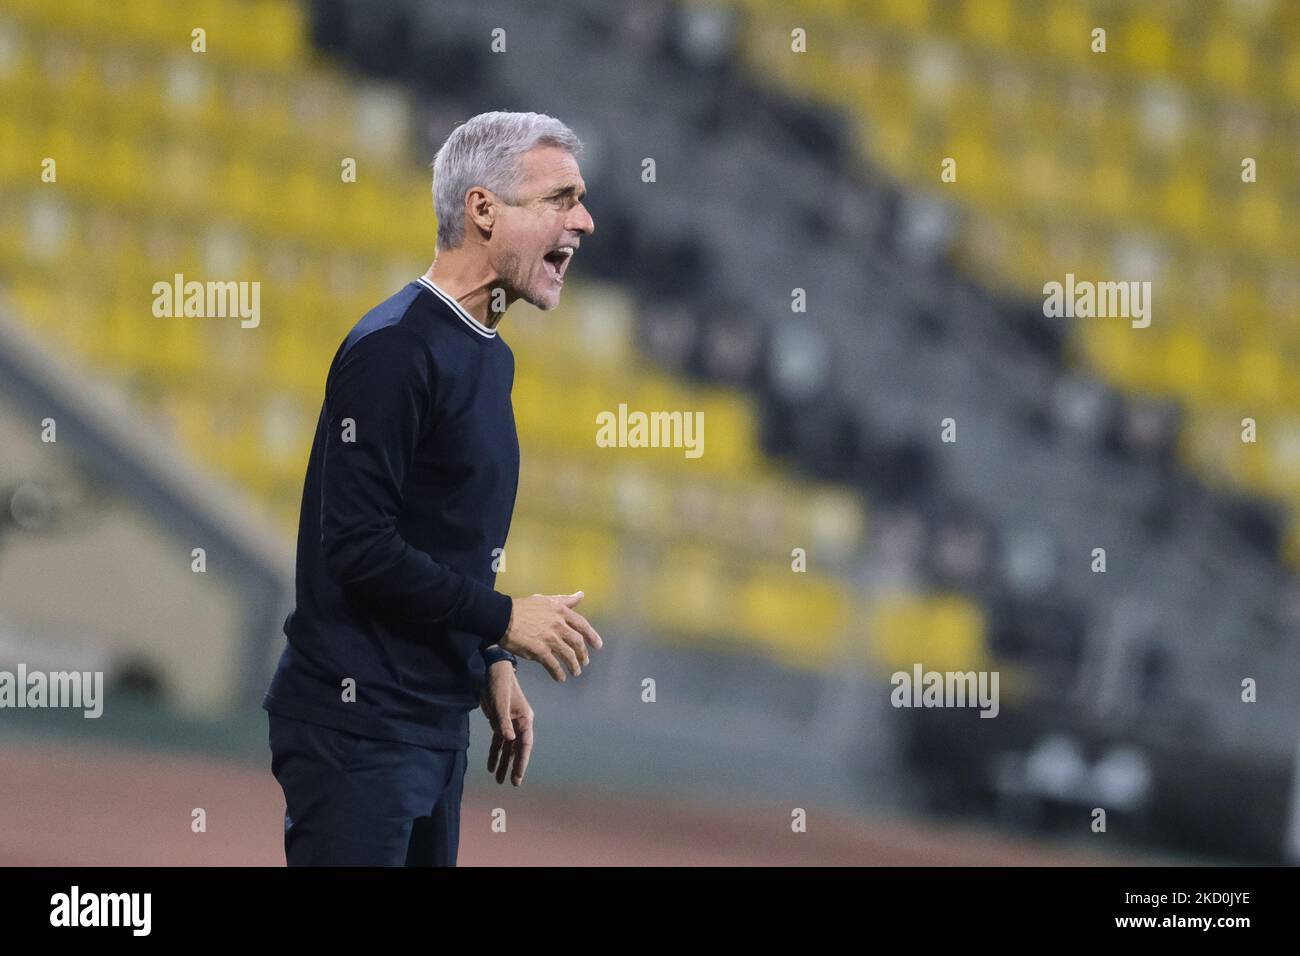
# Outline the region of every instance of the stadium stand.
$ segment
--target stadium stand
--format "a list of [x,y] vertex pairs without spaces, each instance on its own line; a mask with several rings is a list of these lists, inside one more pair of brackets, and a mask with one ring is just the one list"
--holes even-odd
[[[424,270],[433,235],[426,167],[430,147],[456,122],[485,108],[534,108],[569,119],[589,147],[583,163],[597,229],[555,314],[515,307],[502,331],[519,358],[514,400],[523,451],[519,500],[501,587],[515,594],[585,587],[591,612],[713,668],[692,690],[696,702],[799,709],[803,684],[853,673],[878,690],[896,668],[999,669],[1005,720],[984,722],[937,710],[897,728],[876,710],[842,745],[867,751],[891,734],[933,808],[981,807],[1032,822],[1028,803],[1086,807],[1105,796],[1153,839],[1268,858],[1281,852],[1299,712],[1294,634],[1300,618],[1294,439],[1244,446],[1237,437],[1245,413],[1284,434],[1295,428],[1297,239],[1279,211],[1295,204],[1294,105],[1300,94],[1300,31],[1290,6],[1243,26],[1222,3],[1205,19],[1158,4],[1131,14],[1092,0],[670,3],[574,3],[183,0],[167,5],[206,29],[203,57],[158,30],[160,0],[131,4],[106,40],[104,5],[23,1],[0,6],[0,279],[9,309],[31,335],[121,386],[194,462],[246,491],[285,537],[292,531],[324,370],[343,332],[374,302]],[[705,411],[708,453],[695,462],[648,451],[614,460],[592,444],[595,414],[619,406]],[[1152,276],[1158,310],[1150,328],[1043,316],[1041,286],[1065,277]],[[246,330],[236,318],[161,322],[151,314],[152,285],[176,275],[261,280],[262,324]],[[1100,73],[1086,45],[1091,24],[1106,21],[1119,69]],[[57,157],[59,191],[35,179],[31,155]],[[1249,709],[1238,703],[1243,676],[1271,686]],[[1243,154],[1271,173],[1239,189]],[[495,55],[484,38],[505,25],[509,56]],[[1278,47],[1282,72],[1260,69],[1262,48]],[[809,573],[789,574],[793,547],[807,549]],[[938,181],[945,156],[959,158],[956,183]],[[807,54],[790,53],[792,28],[808,30]]]
[[[249,491],[287,534],[295,526],[305,459],[328,361],[347,327],[373,303],[423,271],[435,227],[429,204],[427,173],[409,158],[410,110],[398,92],[348,86],[300,45],[222,45],[225,19],[296,17],[293,4],[195,3],[192,21],[206,26],[212,59],[175,54],[175,38],[158,36],[147,13],[109,44],[94,31],[102,13],[92,6],[11,8],[4,23],[4,99],[9,161],[5,164],[6,288],[15,313],[35,336],[65,344],[86,366],[114,380],[201,465]],[[799,488],[759,451],[752,404],[732,386],[691,383],[641,360],[632,342],[632,303],[616,286],[574,283],[557,316],[513,315],[508,339],[521,355],[514,397],[525,462],[502,586],[523,594],[584,582],[592,614],[625,614],[668,638],[728,642],[806,669],[820,669],[844,654],[856,598],[835,574],[858,549],[865,517],[858,495],[829,481]],[[599,411],[633,409],[698,410],[706,420],[705,455],[688,461],[680,451],[649,449],[614,460],[593,442]],[[156,283],[174,276],[256,277],[261,285],[260,324],[246,328],[238,317],[163,322],[151,311]],[[26,168],[35,154],[57,155],[58,198]],[[785,574],[795,545],[815,555],[806,576]],[[340,158],[355,159],[360,171],[355,184],[341,180]],[[668,598],[685,584],[688,598]],[[374,155],[353,155],[360,142]]]

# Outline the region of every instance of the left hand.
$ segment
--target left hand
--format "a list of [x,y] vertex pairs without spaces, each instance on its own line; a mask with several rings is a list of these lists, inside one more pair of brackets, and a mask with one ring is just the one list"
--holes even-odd
[[510,661],[498,661],[489,668],[487,683],[481,697],[481,705],[494,730],[487,767],[489,773],[495,772],[497,783],[502,785],[513,760],[511,779],[513,786],[522,785],[533,743],[534,712],[528,703],[518,682],[514,667]]

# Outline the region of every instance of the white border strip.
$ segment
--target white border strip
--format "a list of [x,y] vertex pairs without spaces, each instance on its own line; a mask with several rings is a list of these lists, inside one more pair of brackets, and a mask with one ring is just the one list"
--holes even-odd
[[461,307],[457,301],[434,284],[427,277],[422,275],[416,280],[425,288],[432,292],[445,303],[452,307],[460,318],[474,331],[486,338],[493,338],[497,335],[496,331],[485,326],[472,317]]

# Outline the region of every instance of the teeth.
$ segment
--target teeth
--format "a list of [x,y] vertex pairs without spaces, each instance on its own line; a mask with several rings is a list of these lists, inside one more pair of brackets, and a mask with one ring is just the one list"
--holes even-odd
[[555,252],[561,253],[568,257],[573,255],[575,251],[572,246],[563,246],[555,250]]

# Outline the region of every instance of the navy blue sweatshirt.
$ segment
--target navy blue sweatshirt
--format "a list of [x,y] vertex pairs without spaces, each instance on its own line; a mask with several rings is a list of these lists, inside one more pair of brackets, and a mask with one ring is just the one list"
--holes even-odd
[[489,663],[515,657],[495,646],[508,627],[512,600],[495,590],[494,560],[504,548],[517,491],[519,450],[511,400],[514,354],[496,332],[477,322],[436,285],[421,277],[364,315],[334,355],[306,475],[297,544],[296,605],[283,626],[288,641],[262,706],[268,711],[367,736],[437,748],[465,749],[469,741],[469,712],[476,707]]

